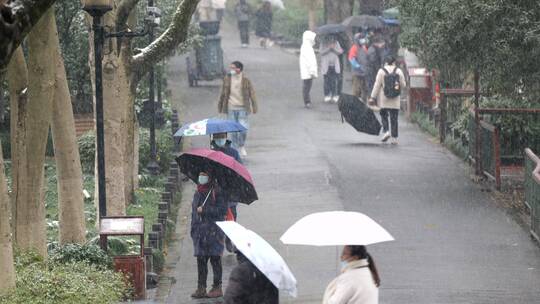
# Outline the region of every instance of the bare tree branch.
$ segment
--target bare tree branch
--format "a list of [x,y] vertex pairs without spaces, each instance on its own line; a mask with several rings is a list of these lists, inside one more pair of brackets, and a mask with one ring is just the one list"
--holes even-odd
[[133,57],[132,66],[133,76],[133,83],[137,83],[147,72],[149,68],[165,58],[173,52],[177,46],[187,40],[189,31],[189,24],[192,16],[198,4],[199,0],[182,0],[177,9],[170,24],[163,34],[139,53]]
[[130,14],[140,1],[141,0],[124,0],[118,5],[117,12],[116,23],[116,27],[117,31],[121,31],[121,30],[125,29]]
[[5,1],[0,1],[0,69],[4,70],[7,66],[13,53],[33,27],[47,10],[54,4],[56,0],[9,0]]

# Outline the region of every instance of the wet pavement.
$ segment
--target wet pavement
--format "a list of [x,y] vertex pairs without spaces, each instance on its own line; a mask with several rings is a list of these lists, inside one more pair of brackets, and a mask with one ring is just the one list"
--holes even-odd
[[[398,146],[381,144],[378,138],[358,133],[347,124],[342,124],[336,104],[322,104],[322,78],[316,79],[312,93],[315,108],[308,110],[303,107],[297,57],[276,47],[264,50],[256,46],[255,40],[249,49],[240,49],[238,36],[229,27],[222,31],[226,63],[235,60],[244,62],[246,76],[252,80],[258,95],[260,114],[250,116],[251,127],[248,135],[246,164],[254,179],[260,199],[249,206],[240,205],[238,222],[260,234],[282,254],[298,280],[299,298],[282,297],[282,303],[320,303],[326,285],[337,274],[338,249],[334,247],[285,246],[278,241],[281,234],[298,219],[312,212],[332,210],[360,211],[370,216],[386,228],[397,241],[370,246],[381,276],[380,303],[540,303],[540,248],[531,239],[526,228],[519,225],[492,201],[491,195],[470,180],[470,171],[465,163],[437,144],[413,124],[400,119],[400,137]],[[188,182],[184,187],[184,196],[174,241],[169,251],[166,271],[153,301],[167,303],[221,303],[215,300],[192,300],[189,296],[196,286],[196,267],[189,235],[189,206],[194,187]],[[199,87],[188,89],[184,57],[176,57],[169,62],[169,86],[176,101],[184,101],[173,105],[181,111],[181,121],[186,122],[217,115],[217,103],[221,81],[201,82]],[[224,255],[224,285],[235,262],[234,255]],[[208,138],[193,138],[190,146],[208,146]]]

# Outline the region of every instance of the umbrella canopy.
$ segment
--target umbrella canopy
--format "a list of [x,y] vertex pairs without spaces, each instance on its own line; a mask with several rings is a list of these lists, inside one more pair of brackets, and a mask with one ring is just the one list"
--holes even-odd
[[394,238],[382,227],[368,216],[364,214],[356,212],[333,211],[327,212],[313,213],[301,219],[292,226],[281,236],[280,240],[285,244],[320,246],[366,245],[394,240]]
[[233,221],[228,221],[224,222],[215,222],[224,232],[227,236],[234,244],[239,251],[248,259],[279,289],[294,297],[297,295],[297,282],[294,276],[285,262],[276,250],[261,237],[254,232],[245,228],[239,224]]
[[174,135],[174,137],[193,136],[205,135],[209,135],[217,133],[234,132],[247,131],[247,129],[239,123],[230,120],[226,120],[214,118],[210,118],[202,120],[185,124]]
[[356,15],[358,16],[353,16],[349,17],[342,22],[343,25],[350,28],[353,27],[360,27],[366,29],[368,28],[373,29],[380,29],[384,27],[384,25],[382,21],[377,17],[368,15]]
[[285,8],[284,4],[282,0],[266,0],[266,1],[271,3],[274,7],[275,6],[280,9],[285,9]]
[[230,201],[235,202],[239,202],[249,204],[258,199],[252,178],[247,169],[233,158],[219,151],[207,149],[194,149],[184,153],[176,158],[180,171],[197,184],[199,172],[208,172],[216,179],[218,184],[230,197]]
[[338,106],[342,116],[342,119],[344,119],[358,131],[372,135],[379,135],[381,128],[381,124],[377,119],[373,111],[365,104],[359,99],[355,96],[346,94],[342,94],[339,100]]
[[328,24],[318,27],[315,31],[318,35],[322,35],[337,34],[346,32],[347,28],[342,24]]

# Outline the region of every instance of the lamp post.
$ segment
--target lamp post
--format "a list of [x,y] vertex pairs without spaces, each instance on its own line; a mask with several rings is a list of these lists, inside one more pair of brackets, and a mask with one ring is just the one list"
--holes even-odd
[[102,61],[103,57],[102,50],[105,33],[101,22],[102,16],[113,8],[109,0],[85,0],[83,9],[92,17],[92,29],[94,32],[94,53],[95,75],[95,80],[96,134],[97,148],[96,146],[97,156],[98,191],[99,218],[106,216],[106,192],[105,175],[104,134],[103,103],[102,68]]
[[[94,53],[95,75],[95,98],[96,108],[95,112],[96,120],[96,139],[97,143],[96,147],[97,157],[98,190],[99,194],[98,198],[99,214],[100,219],[107,215],[105,167],[105,152],[104,129],[103,100],[102,70],[103,48],[105,38],[124,37],[132,38],[144,36],[148,34],[148,21],[144,30],[132,32],[133,31],[106,32],[102,22],[102,17],[108,12],[112,10],[112,0],[85,0],[83,8],[92,18],[92,29],[94,33]],[[151,18],[147,20],[151,21],[155,19]],[[150,14],[150,10],[147,12]]]
[[[156,126],[156,115],[155,92],[155,69],[151,65],[149,73],[149,102],[151,106],[150,109],[151,118],[150,123],[150,132],[149,136],[150,150],[150,160],[147,166],[147,168],[150,174],[155,175],[159,174],[159,164],[157,163],[157,159],[156,136],[155,132]],[[148,0],[148,14],[150,18],[154,21],[159,15],[159,10],[154,7],[154,0]],[[151,44],[154,40],[154,25],[156,25],[156,22],[151,22],[152,25],[149,29],[149,40]]]

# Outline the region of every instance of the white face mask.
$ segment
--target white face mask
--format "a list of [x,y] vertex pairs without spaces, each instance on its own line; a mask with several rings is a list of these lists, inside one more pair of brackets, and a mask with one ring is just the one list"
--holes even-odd
[[198,181],[200,185],[204,185],[208,183],[209,179],[209,177],[204,175],[199,175],[198,180]]
[[341,261],[340,263],[341,267],[341,271],[342,271],[347,267],[348,263],[348,261]]
[[218,138],[214,139],[215,144],[219,147],[221,147],[225,146],[227,139],[223,138]]
[[229,74],[232,76],[238,75],[237,74],[236,70],[232,69],[229,71]]

